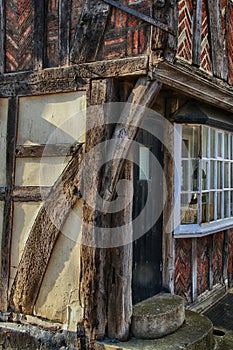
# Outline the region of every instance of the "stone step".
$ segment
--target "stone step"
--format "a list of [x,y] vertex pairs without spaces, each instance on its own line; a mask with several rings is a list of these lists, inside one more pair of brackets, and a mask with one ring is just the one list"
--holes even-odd
[[211,321],[206,317],[197,313],[190,311],[186,311],[185,316],[185,321],[183,325],[175,332],[162,338],[155,339],[151,340],[139,339],[134,338],[127,342],[113,342],[109,341],[101,342],[97,342],[95,345],[95,350],[164,350],[214,350],[215,344],[213,333],[213,326]]
[[174,332],[182,325],[185,319],[185,311],[184,302],[183,298],[177,296],[166,293],[162,293],[156,295],[137,304],[133,306],[132,325],[132,336],[136,338],[145,339],[152,339],[159,338]]

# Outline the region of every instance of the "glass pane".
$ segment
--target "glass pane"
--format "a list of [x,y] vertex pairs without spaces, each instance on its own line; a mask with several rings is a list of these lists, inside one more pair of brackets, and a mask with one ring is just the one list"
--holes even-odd
[[209,220],[209,193],[206,193],[202,195],[202,223],[208,222]]
[[222,162],[217,162],[217,187],[218,189],[222,189],[223,188],[222,173]]
[[182,163],[182,172],[181,187],[182,191],[194,191],[198,190],[198,161],[196,160],[183,160]]
[[209,195],[209,221],[213,221],[214,219],[214,206],[215,208],[214,201],[214,194],[215,194],[214,192],[210,192]]
[[231,160],[233,160],[233,134],[231,137]]
[[224,158],[227,159],[229,158],[229,140],[228,142],[229,138],[228,139],[229,134],[227,133],[225,133],[224,136]]
[[224,165],[224,186],[225,188],[229,188],[229,163],[225,162]]
[[198,205],[198,196],[195,192],[194,194],[181,194],[181,223],[184,224],[193,224],[197,223]]
[[223,156],[222,151],[222,138],[223,134],[219,132],[218,133],[218,157],[222,157]]
[[210,130],[210,156],[211,158],[215,158],[215,144],[216,146],[215,137],[215,130],[211,129]]
[[229,217],[229,193],[230,192],[226,191],[224,193],[224,216],[225,218]]
[[202,189],[204,190],[208,189],[208,185],[209,173],[209,162],[207,161],[203,161],[202,164]]
[[150,152],[149,148],[144,146],[140,146],[139,153],[139,180],[145,180],[149,179],[149,160]]
[[222,217],[222,194],[223,193],[219,192],[217,194],[217,219],[221,219]]
[[210,189],[214,189],[216,188],[215,181],[215,169],[216,161],[210,161]]
[[230,187],[233,188],[233,163],[231,163],[230,179]]
[[208,158],[208,131],[209,129],[207,127],[203,127],[202,132],[202,156],[206,158],[207,156]]
[[199,131],[199,127],[185,126],[183,126],[182,131],[182,157],[185,158],[197,158],[198,156],[198,147]]

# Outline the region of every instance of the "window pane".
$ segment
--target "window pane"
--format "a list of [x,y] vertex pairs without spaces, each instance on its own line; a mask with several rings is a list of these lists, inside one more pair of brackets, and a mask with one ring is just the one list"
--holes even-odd
[[210,164],[210,189],[214,189],[216,188],[215,181],[215,169],[216,161],[212,161],[211,159]]
[[214,192],[210,192],[209,195],[209,221],[213,221],[214,219],[214,207],[215,209],[214,200],[214,194],[215,194]]
[[233,188],[233,163],[231,163],[231,167],[230,178],[230,187]]
[[233,191],[231,191],[231,201],[230,212],[231,218],[233,215]]
[[222,217],[222,194],[223,193],[219,192],[217,194],[217,219],[221,219]]
[[211,129],[210,130],[210,156],[211,158],[215,158],[215,148],[216,144],[215,139],[215,130]]
[[222,151],[222,138],[223,134],[220,132],[218,132],[218,157],[222,157],[223,156]]
[[150,152],[149,148],[144,146],[140,146],[139,151],[139,167],[140,165],[139,172],[139,179],[142,180],[146,180],[150,178],[149,169],[149,162]]
[[182,191],[194,191],[198,190],[198,161],[196,160],[183,160],[182,163],[182,172],[181,187]]
[[217,162],[217,187],[218,189],[222,189],[223,188],[222,173],[222,162]]
[[197,158],[198,156],[198,145],[199,131],[199,127],[185,126],[183,126],[182,131],[182,157],[185,158]]
[[203,127],[202,132],[202,156],[206,158],[207,156],[208,158],[208,129],[207,127]]
[[208,169],[209,162],[207,161],[203,161],[202,164],[202,189],[204,190],[208,189],[208,185],[209,173],[209,167]]
[[233,160],[233,135],[231,135],[231,160]]
[[224,165],[224,188],[229,188],[229,165],[231,165],[227,162],[225,162]]
[[182,194],[181,197],[181,223],[184,224],[193,224],[197,223],[198,205],[198,196],[195,192],[194,194]]
[[229,217],[229,193],[230,192],[226,191],[224,193],[224,216],[225,218]]
[[228,139],[229,134],[227,133],[225,133],[224,136],[224,158],[227,159],[229,158],[229,140],[228,142],[229,138]]

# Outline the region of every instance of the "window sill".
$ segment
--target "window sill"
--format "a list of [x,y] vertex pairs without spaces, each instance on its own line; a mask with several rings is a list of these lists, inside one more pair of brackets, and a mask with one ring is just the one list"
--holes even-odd
[[225,230],[229,229],[233,227],[233,218],[229,218],[231,219],[225,219],[216,221],[211,223],[198,225],[199,224],[195,224],[179,225],[174,231],[174,237],[177,238],[200,238],[206,236]]

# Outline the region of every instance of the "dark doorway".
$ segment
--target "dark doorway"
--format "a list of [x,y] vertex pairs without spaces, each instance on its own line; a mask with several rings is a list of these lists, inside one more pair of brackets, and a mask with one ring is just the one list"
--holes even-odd
[[[163,177],[161,174],[163,167],[163,152],[161,142],[147,131],[141,130],[136,140],[138,143],[134,150],[135,157],[134,172],[134,194],[133,219],[137,218],[139,214],[143,212],[141,219],[137,222],[133,221],[134,236],[133,251],[133,277],[132,282],[133,304],[150,297],[160,292],[162,287],[162,219],[161,204],[163,201]],[[156,161],[161,171],[157,172],[151,164]],[[146,232],[142,235],[145,230]]]

